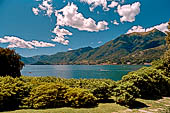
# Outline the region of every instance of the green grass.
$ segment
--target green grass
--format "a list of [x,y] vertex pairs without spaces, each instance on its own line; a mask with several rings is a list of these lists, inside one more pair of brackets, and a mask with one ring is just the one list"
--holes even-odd
[[164,98],[157,100],[149,100],[137,99],[137,101],[146,105],[147,107],[136,108],[132,109],[127,108],[114,103],[100,103],[97,107],[91,108],[75,108],[65,107],[61,108],[45,109],[36,110],[34,109],[24,109],[12,111],[4,112],[2,113],[170,113],[170,97],[164,97]]

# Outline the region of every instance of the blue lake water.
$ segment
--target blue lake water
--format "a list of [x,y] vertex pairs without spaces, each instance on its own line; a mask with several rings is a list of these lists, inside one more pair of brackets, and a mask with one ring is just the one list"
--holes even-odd
[[29,76],[53,76],[65,78],[95,78],[99,79],[103,78],[115,80],[119,80],[121,79],[123,75],[127,74],[128,72],[136,70],[144,66],[140,65],[27,65],[21,70],[22,75]]

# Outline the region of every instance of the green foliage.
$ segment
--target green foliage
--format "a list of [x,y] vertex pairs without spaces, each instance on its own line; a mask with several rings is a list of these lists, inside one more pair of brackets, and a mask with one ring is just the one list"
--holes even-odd
[[116,82],[108,79],[109,80],[105,79],[63,79],[59,78],[61,79],[57,79],[57,81],[68,85],[69,86],[73,88],[81,88],[89,90],[98,100],[107,99],[111,97],[112,96],[113,88],[117,87],[116,86]]
[[139,96],[139,92],[140,90],[135,86],[133,82],[131,82],[127,81],[127,82],[120,83],[118,86],[118,87],[115,88],[113,93],[115,97],[115,101],[120,104],[123,105],[132,106],[137,96]]
[[0,76],[8,76],[8,75],[13,77],[17,77],[21,76],[20,70],[21,70],[24,65],[23,62],[20,61],[20,59],[21,57],[17,54],[16,53],[14,50],[11,50],[7,48],[7,49],[0,48],[0,67],[1,71],[0,72]]
[[129,62],[132,64],[138,64],[151,63],[151,62],[160,58],[160,56],[162,56],[167,49],[168,48],[164,45],[159,46],[154,48],[151,48],[144,50],[134,52],[126,56],[121,58],[121,62],[124,64],[127,64]]
[[168,49],[164,54],[163,58],[161,59],[163,59],[164,69],[166,76],[169,76],[170,77],[170,20],[169,22],[168,25],[169,23],[168,29],[169,31],[167,32],[166,41],[166,42]]
[[91,93],[87,90],[80,88],[70,88],[65,95],[66,100],[67,104],[73,107],[91,107],[96,105],[97,103],[97,98]]
[[5,76],[7,77],[0,77],[0,111],[4,110],[8,110],[15,109],[19,108],[19,105],[21,105],[21,101],[25,96],[26,94],[27,96],[27,87],[25,87],[25,83],[18,78],[13,78],[9,76]]
[[168,79],[169,81],[168,77],[166,77],[163,73],[163,71],[159,69],[155,69],[154,67],[146,67],[139,69],[140,70],[134,72],[130,72],[129,74],[124,76],[121,81],[121,83],[130,82],[132,82],[134,85],[135,86],[140,89],[139,94],[140,94],[142,98],[147,98],[151,97],[152,98],[160,96],[168,96],[168,94],[170,94],[169,90],[168,90],[169,88]]
[[65,105],[65,100],[64,96],[67,91],[68,87],[67,86],[63,84],[51,83],[44,83],[36,87],[32,88],[32,91],[31,89],[29,97],[25,98],[24,100],[24,104],[28,106],[28,108],[37,108],[35,109],[44,108],[49,108],[60,107]]

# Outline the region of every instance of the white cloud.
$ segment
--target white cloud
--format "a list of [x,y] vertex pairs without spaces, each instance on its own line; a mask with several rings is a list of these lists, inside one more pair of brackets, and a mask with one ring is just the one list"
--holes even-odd
[[113,8],[117,6],[118,4],[118,2],[112,1],[110,5],[108,5],[108,7]]
[[68,45],[69,41],[69,40],[66,39],[69,38],[64,36],[68,35],[72,35],[72,33],[67,30],[62,28],[61,30],[59,27],[60,26],[56,26],[52,32],[57,36],[53,39],[52,40],[52,41],[60,43],[64,45]]
[[72,48],[68,48],[69,51],[74,50]]
[[168,32],[168,22],[164,23],[163,23],[159,25],[158,25],[148,28],[144,28],[141,26],[134,26],[130,29],[128,31],[126,34],[132,33],[135,32],[147,32],[152,30],[156,28],[157,29],[165,33],[167,30]]
[[0,43],[9,43],[8,48],[27,48],[32,49],[36,47],[53,47],[56,45],[54,44],[53,44],[45,42],[40,41],[40,42],[35,40],[31,41],[26,41],[20,38],[13,36],[5,36],[2,38],[0,38]]
[[104,42],[100,41],[97,43],[100,44]]
[[45,7],[41,4],[40,3],[38,7],[42,10],[46,10],[48,8]]
[[93,11],[95,7],[96,8],[98,6],[102,6],[103,8],[103,10],[108,11],[109,10],[107,6],[107,0],[80,0],[80,2],[84,2],[90,5],[90,11]]
[[169,31],[168,30],[168,22],[164,23],[163,23],[159,25],[153,26],[155,27],[147,28],[146,31],[150,31],[154,29],[155,28],[163,32]]
[[124,0],[120,1],[123,3],[126,1]]
[[135,32],[145,32],[146,30],[141,26],[133,26],[132,28],[128,30],[127,34]]
[[66,37],[62,36],[57,36],[53,39],[51,39],[52,41],[60,43],[64,45],[68,45],[69,44],[69,40],[66,40]]
[[32,41],[28,43],[36,47],[54,47],[55,45],[56,44],[48,43],[47,42],[32,40],[34,41]]
[[62,28],[61,30],[59,27],[60,26],[56,26],[52,32],[56,34],[58,36],[71,35],[73,34],[67,30]]
[[[35,11],[37,11],[38,10],[39,13],[42,10],[45,11],[45,15],[48,15],[50,17],[52,14],[53,13],[52,0],[43,0],[41,4],[39,4],[38,8],[34,8],[34,11],[33,11],[35,15]],[[38,15],[38,13],[36,13],[36,15]],[[35,9],[37,9],[35,10]]]
[[115,20],[114,19],[113,24],[118,25],[120,24]]
[[47,8],[46,13],[46,15],[51,16],[52,12],[53,14],[53,10],[52,3],[51,5],[52,0],[44,0],[42,4],[42,6],[46,7]]
[[33,13],[36,15],[40,14],[39,13],[39,9],[37,8],[32,8]]
[[123,17],[120,18],[120,21],[122,22],[126,21],[131,22],[135,21],[136,14],[137,16],[140,12],[140,4],[141,6],[140,2],[136,2],[134,3],[130,5],[131,4],[121,6],[119,5],[117,9],[118,14]]
[[100,30],[104,30],[108,29],[108,23],[105,21],[100,21],[97,23],[91,18],[87,18],[87,19],[80,13],[76,10],[78,10],[78,7],[72,3],[68,3],[68,5],[63,8],[64,9],[58,10],[55,12],[55,16],[57,17],[57,25],[62,26],[69,26],[75,28],[79,29],[77,30],[82,30],[86,31],[95,32],[93,31],[98,32]]

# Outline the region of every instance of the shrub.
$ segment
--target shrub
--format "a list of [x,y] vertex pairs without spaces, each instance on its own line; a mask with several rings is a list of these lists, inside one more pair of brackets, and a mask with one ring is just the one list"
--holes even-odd
[[106,82],[102,82],[97,84],[96,83],[96,87],[94,87],[91,89],[90,90],[92,94],[93,92],[93,95],[97,98],[99,99],[97,100],[106,100],[110,98],[112,96],[113,88],[112,86],[105,83]]
[[97,101],[96,97],[94,97],[92,93],[91,93],[87,90],[79,88],[70,88],[66,94],[65,95],[66,101],[69,106],[76,107],[91,107],[96,105],[97,104],[96,99]]
[[118,103],[122,105],[132,106],[135,100],[137,95],[139,95],[139,91],[140,91],[133,83],[129,82],[124,82],[124,83],[117,85],[119,86],[115,88],[113,94],[114,94],[116,103]]
[[150,97],[154,98],[152,97],[167,96],[169,93],[170,92],[166,89],[169,89],[168,82],[168,77],[165,76],[161,70],[157,69],[156,69],[153,67],[145,67],[138,70],[139,71],[131,72],[127,75],[123,77],[121,82],[123,83],[126,82],[132,82],[134,85],[135,86],[140,89],[139,95],[140,94],[142,98],[146,98]]
[[24,63],[20,61],[21,57],[17,54],[16,53],[14,50],[11,50],[7,48],[7,49],[0,48],[0,67],[1,71],[0,72],[0,76],[8,76],[17,77],[21,76],[20,70],[23,68],[24,64]]
[[30,93],[29,97],[28,97],[23,100],[25,100],[24,104],[28,106],[28,108],[37,108],[35,109],[44,108],[49,108],[60,107],[65,105],[65,100],[64,96],[67,91],[68,87],[66,85],[57,83],[44,83],[38,86],[33,88]]
[[81,88],[86,89],[92,93],[98,100],[102,100],[105,99],[105,100],[111,97],[112,96],[113,88],[117,87],[116,86],[116,82],[112,80],[106,79],[62,79],[60,78],[56,81],[59,82],[66,84],[71,87],[74,88]]
[[20,104],[21,106],[21,100],[23,99],[27,92],[27,88],[25,87],[25,83],[19,80],[21,79],[17,78],[13,78],[9,76],[5,76],[7,77],[0,77],[0,111],[5,110],[9,110],[18,109],[19,107]]

